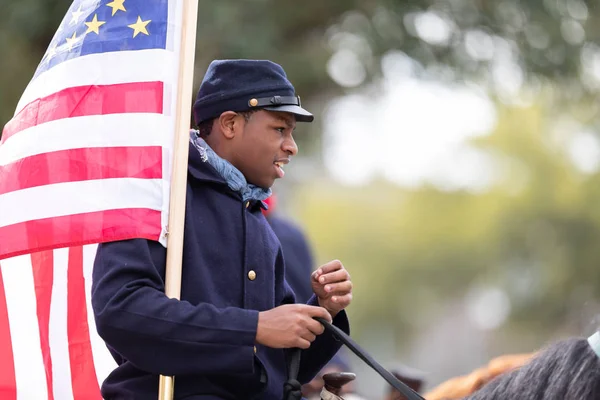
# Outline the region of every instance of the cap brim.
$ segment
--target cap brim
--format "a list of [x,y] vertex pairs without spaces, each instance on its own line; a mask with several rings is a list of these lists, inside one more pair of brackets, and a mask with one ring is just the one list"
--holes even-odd
[[313,122],[314,118],[313,114],[312,114],[306,110],[299,106],[293,105],[283,105],[275,107],[263,107],[263,109],[271,111],[282,112],[287,112],[291,113],[295,115],[298,122]]

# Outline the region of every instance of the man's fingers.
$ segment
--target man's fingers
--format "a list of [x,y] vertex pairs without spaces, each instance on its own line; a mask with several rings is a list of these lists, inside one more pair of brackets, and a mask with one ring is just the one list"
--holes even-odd
[[319,335],[323,333],[325,329],[323,325],[319,322],[313,319],[312,319],[308,325],[307,327],[311,333],[318,336]]
[[334,303],[339,305],[342,309],[346,307],[351,303],[352,297],[352,293],[347,293],[349,294],[341,295],[342,296],[336,295],[332,296],[331,299]]
[[343,295],[351,291],[353,286],[351,281],[347,280],[339,283],[327,284],[324,288],[325,292],[329,294],[338,294]]
[[321,266],[318,270],[313,273],[313,278],[317,278],[322,275],[331,272],[341,269],[343,266],[340,260],[333,260]]
[[308,331],[300,337],[302,337],[302,339],[309,341],[311,344],[316,339],[316,335],[310,331]]
[[312,318],[317,317],[323,318],[329,322],[331,322],[332,318],[329,312],[324,308],[316,306],[312,306],[306,305],[306,308],[308,316]]
[[333,272],[327,273],[324,274],[318,277],[318,282],[322,284],[331,283],[341,282],[343,281],[350,280],[350,276],[347,270],[343,269],[341,269]]

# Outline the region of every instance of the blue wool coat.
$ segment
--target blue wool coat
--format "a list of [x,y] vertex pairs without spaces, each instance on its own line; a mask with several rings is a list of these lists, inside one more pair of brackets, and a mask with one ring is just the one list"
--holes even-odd
[[[175,399],[281,399],[287,374],[286,350],[268,348],[255,343],[258,313],[296,300],[285,278],[285,266],[280,244],[261,211],[262,202],[242,203],[241,195],[230,190],[226,183],[208,163],[202,162],[196,148],[190,147],[186,208],[181,301],[167,298],[164,294],[164,283],[166,250],[159,243],[142,239],[106,243],[99,246],[93,270],[92,302],[97,328],[119,366],[109,376],[101,386],[104,399],[149,399],[158,397],[158,375],[176,375]],[[299,381],[308,382],[327,363],[340,347],[340,342],[325,332],[303,353]],[[345,312],[340,312],[333,322],[348,333],[349,327]],[[313,296],[308,303],[317,305]]]
[[309,242],[302,230],[295,224],[291,221],[275,215],[269,215],[267,219],[281,244],[286,266],[286,279],[295,294],[297,301],[303,303],[308,301],[312,295],[312,290],[310,282],[310,277],[313,267],[313,258]]

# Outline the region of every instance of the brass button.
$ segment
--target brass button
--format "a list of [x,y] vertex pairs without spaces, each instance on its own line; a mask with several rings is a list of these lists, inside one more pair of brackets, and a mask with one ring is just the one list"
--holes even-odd
[[254,348],[254,353],[257,353],[257,349],[255,345]]
[[258,105],[258,100],[254,98],[249,101],[249,105],[252,107],[254,107]]
[[245,207],[248,208],[250,204],[250,201],[247,201]]
[[250,270],[248,273],[248,279],[252,281],[255,280],[257,275],[255,271],[254,270]]

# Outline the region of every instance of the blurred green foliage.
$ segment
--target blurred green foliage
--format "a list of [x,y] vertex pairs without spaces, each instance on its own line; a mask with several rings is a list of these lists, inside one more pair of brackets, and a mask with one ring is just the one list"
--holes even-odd
[[[583,174],[573,166],[563,139],[549,140],[548,108],[531,106],[526,108],[500,107],[499,124],[491,135],[474,140],[474,144],[493,158],[497,168],[496,184],[485,192],[445,191],[432,187],[408,190],[383,182],[376,182],[367,187],[352,188],[333,185],[329,182],[318,182],[299,189],[293,206],[317,247],[320,262],[342,256],[353,277],[356,301],[352,308],[356,335],[368,324],[392,323],[399,340],[407,340],[406,333],[419,333],[421,318],[442,307],[448,299],[465,296],[469,289],[480,285],[497,287],[509,296],[512,311],[509,320],[515,330],[540,332],[535,345],[541,344],[556,332],[585,333],[598,320],[591,320],[600,300],[600,245],[600,173]],[[592,316],[583,313],[583,305],[596,304]]]

